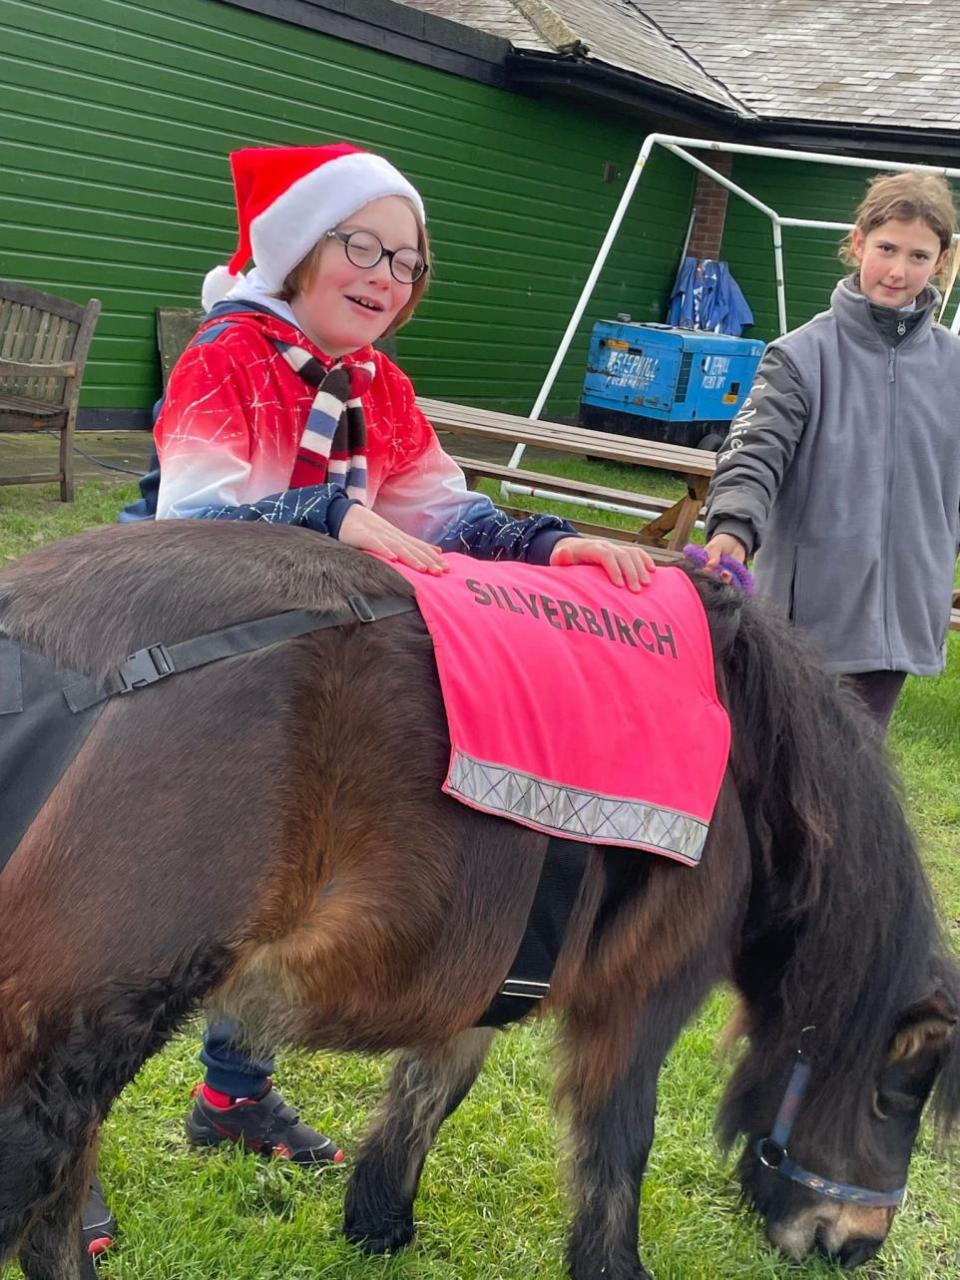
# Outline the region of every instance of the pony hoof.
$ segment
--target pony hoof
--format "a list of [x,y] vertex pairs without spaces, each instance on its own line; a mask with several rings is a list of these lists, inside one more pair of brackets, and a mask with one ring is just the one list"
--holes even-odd
[[345,1223],[343,1231],[346,1239],[367,1254],[379,1255],[397,1252],[410,1244],[415,1236],[415,1226],[412,1216],[406,1216],[400,1219],[382,1221],[375,1224],[362,1224],[358,1222]]
[[654,1280],[654,1276],[648,1271],[638,1259],[635,1263],[629,1262],[625,1269],[621,1267],[601,1264],[592,1262],[584,1266],[570,1260],[569,1265],[570,1274],[573,1280],[607,1280],[607,1276],[612,1280]]

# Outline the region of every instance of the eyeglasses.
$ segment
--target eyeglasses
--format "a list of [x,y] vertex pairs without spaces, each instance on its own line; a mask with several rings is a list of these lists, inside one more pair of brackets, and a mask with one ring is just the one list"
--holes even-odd
[[333,230],[326,233],[328,238],[335,238],[343,243],[346,257],[354,266],[365,269],[373,268],[385,257],[388,261],[390,273],[400,283],[413,284],[425,273],[427,267],[422,254],[413,248],[390,250],[385,248],[378,236],[369,231],[359,230],[348,233]]

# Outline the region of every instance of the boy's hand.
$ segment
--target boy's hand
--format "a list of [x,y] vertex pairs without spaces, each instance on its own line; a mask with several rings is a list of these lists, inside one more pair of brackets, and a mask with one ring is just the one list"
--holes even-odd
[[578,564],[597,564],[604,568],[613,583],[637,591],[649,583],[656,566],[648,552],[638,545],[600,538],[571,537],[559,540],[554,546],[549,560],[550,566],[564,566]]
[[745,546],[738,538],[731,534],[719,533],[712,538],[704,545],[707,556],[704,568],[709,571],[715,573],[718,567],[721,556],[727,555],[745,565],[747,557],[747,550]]
[[447,572],[448,568],[439,549],[434,546],[403,532],[386,520],[361,504],[354,504],[348,510],[340,526],[338,540],[354,548],[377,553],[389,560],[395,560],[407,566],[424,572],[439,574]]

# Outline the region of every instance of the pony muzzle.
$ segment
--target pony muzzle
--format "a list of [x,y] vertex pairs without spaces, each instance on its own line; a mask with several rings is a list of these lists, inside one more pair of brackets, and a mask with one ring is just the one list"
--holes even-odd
[[817,1254],[844,1268],[851,1269],[873,1258],[882,1246],[889,1231],[896,1210],[891,1207],[870,1207],[826,1201],[818,1205],[811,1206],[790,1218],[767,1224],[767,1237],[782,1253],[799,1262],[812,1254]]

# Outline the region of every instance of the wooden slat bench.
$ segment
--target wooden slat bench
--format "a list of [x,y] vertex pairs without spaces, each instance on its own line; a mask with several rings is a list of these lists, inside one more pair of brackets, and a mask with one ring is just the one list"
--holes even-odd
[[464,471],[471,486],[476,478],[487,478],[510,482],[522,486],[539,489],[547,487],[553,492],[580,498],[629,505],[639,512],[656,512],[660,514],[670,509],[673,504],[672,499],[597,485],[576,479],[525,470],[474,458],[457,455],[456,460]]
[[[673,559],[686,542],[704,501],[709,480],[715,469],[716,455],[709,451],[614,435],[421,397],[418,404],[436,429],[459,436],[513,445],[521,443],[532,447],[674,472],[684,477],[688,496],[675,503],[629,490],[616,489],[454,454],[473,488],[481,478],[507,481],[523,486],[629,506],[641,511],[655,511],[660,513],[633,531],[589,523],[579,519],[570,521],[584,532],[647,544],[658,559]],[[960,591],[954,595],[950,629],[960,631]],[[519,504],[503,507],[516,515],[528,514]]]
[[73,437],[83,371],[101,305],[95,298],[83,306],[14,282],[0,281],[0,432],[56,431],[60,433],[59,470],[30,474],[0,475],[0,485],[59,482],[62,501],[73,500]]
[[690,533],[703,505],[709,480],[715,469],[715,455],[710,451],[633,438],[419,397],[418,404],[436,430],[470,438],[527,446],[624,464],[670,471],[684,477],[687,494],[677,502],[651,497],[634,491],[609,488],[538,472],[515,469],[469,457],[456,457],[473,486],[482,477],[511,481],[524,486],[582,497],[588,503],[592,498],[623,505],[639,510],[659,512],[631,532],[572,521],[578,528],[678,551],[689,539]]

